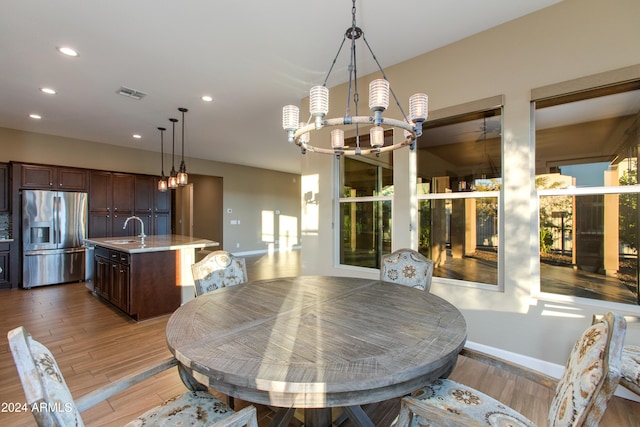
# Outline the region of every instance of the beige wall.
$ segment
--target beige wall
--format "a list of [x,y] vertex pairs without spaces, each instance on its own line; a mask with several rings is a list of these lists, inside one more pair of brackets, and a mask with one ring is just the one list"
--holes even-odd
[[[503,291],[487,290],[444,284],[435,279],[431,291],[447,299],[462,310],[468,322],[468,337],[470,341],[558,364],[564,364],[574,340],[591,321],[591,314],[614,310],[629,316],[627,341],[640,343],[640,307],[575,298],[544,299],[534,293],[539,283],[537,215],[533,173],[533,146],[530,117],[531,89],[629,66],[640,64],[640,27],[636,18],[640,15],[640,3],[636,0],[566,0],[558,4],[385,70],[398,97],[406,109],[410,94],[423,91],[429,95],[430,109],[435,110],[498,95],[505,95],[503,122],[504,187],[502,197],[500,240],[502,273],[499,278]],[[303,272],[307,274],[330,274],[377,277],[378,271],[338,267],[335,260],[337,244],[332,224],[335,220],[333,178],[334,160],[329,156],[309,154],[303,158],[302,192],[314,190],[318,204],[303,206]],[[406,172],[415,166],[415,154],[406,149],[396,152],[394,169],[395,187],[393,237],[393,247],[416,247],[416,235],[409,230],[409,222],[417,223],[409,200],[415,189]],[[346,97],[345,85],[330,90],[332,110],[329,117],[342,116]],[[365,77],[358,87],[367,88],[370,77]],[[375,52],[379,59],[384,62],[384,52]],[[301,106],[306,110],[308,101],[303,99]],[[399,115],[391,108],[390,117]],[[306,117],[307,111],[301,111],[301,117]]]
[[[218,162],[186,158],[188,173],[222,177],[223,216],[220,220],[223,232],[224,249],[237,253],[243,253],[279,249],[282,244],[263,241],[263,227],[279,229],[278,224],[285,219],[287,224],[295,224],[295,232],[288,228],[289,244],[295,239],[295,244],[299,244],[300,204],[300,180],[298,175]],[[160,157],[158,153],[40,134],[0,128],[0,162],[18,161],[157,175],[160,167]],[[206,220],[211,213],[194,212],[194,231],[203,226],[195,221]],[[264,213],[277,211],[281,213],[274,216],[272,223],[263,222]],[[231,225],[231,220],[240,221],[240,225]],[[168,155],[165,160],[165,167],[171,159]],[[232,214],[227,214],[227,209],[232,209]],[[194,189],[194,194],[198,195],[198,189]],[[196,200],[193,205],[199,206]]]

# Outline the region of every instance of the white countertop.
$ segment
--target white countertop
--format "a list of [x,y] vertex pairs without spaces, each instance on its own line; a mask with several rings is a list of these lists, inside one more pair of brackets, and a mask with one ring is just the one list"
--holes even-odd
[[144,243],[140,237],[120,237],[98,238],[89,238],[85,239],[86,243],[128,253],[134,253],[151,252],[175,250],[190,248],[202,248],[206,247],[219,246],[219,243],[211,240],[194,237],[178,235],[153,235],[144,237]]

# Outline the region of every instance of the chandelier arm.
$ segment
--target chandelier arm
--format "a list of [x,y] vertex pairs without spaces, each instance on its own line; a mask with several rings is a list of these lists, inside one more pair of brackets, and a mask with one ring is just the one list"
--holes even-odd
[[345,42],[347,38],[345,34],[337,52],[336,56],[335,56],[328,72],[323,83],[323,86],[327,87],[326,86],[331,73],[335,65],[343,47]]
[[[363,31],[362,36],[363,40],[379,69],[382,75],[385,80],[389,81],[384,70],[378,60],[366,38]],[[408,122],[408,119],[391,85],[389,85],[389,89],[404,119]]]

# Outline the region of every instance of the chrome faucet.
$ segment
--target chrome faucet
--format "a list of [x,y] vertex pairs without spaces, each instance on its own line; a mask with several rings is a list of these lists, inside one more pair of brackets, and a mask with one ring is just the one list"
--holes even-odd
[[139,221],[141,225],[141,232],[138,237],[142,237],[143,241],[146,236],[144,232],[144,224],[141,218],[140,218],[136,216],[131,216],[126,219],[124,224],[123,229],[126,229],[128,223],[130,219],[135,219]]

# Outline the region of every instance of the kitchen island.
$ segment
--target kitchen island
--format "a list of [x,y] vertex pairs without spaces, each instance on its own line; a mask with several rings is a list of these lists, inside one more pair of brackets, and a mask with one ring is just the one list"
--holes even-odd
[[219,246],[218,242],[194,237],[177,235],[154,235],[144,237],[96,238],[84,239],[88,247],[95,246],[93,261],[94,275],[92,282],[87,284],[93,294],[112,304],[137,321],[171,313],[182,304],[194,298],[194,286],[190,267],[195,261],[195,250]]

